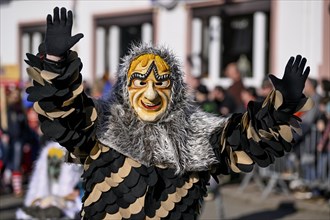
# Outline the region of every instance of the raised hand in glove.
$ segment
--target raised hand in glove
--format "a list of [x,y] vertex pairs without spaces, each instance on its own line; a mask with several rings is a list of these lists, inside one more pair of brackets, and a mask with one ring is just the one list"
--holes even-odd
[[47,54],[56,56],[61,57],[72,47],[84,36],[80,33],[73,36],[71,36],[73,21],[72,11],[68,10],[68,14],[65,8],[61,8],[61,17],[60,19],[59,8],[55,6],[53,13],[53,17],[48,13],[47,20],[47,26],[45,38],[45,49]]
[[269,75],[269,79],[270,78],[276,90],[278,90],[282,93],[284,101],[284,105],[283,107],[289,111],[294,109],[302,97],[302,93],[305,85],[305,82],[308,76],[310,71],[309,67],[305,68],[307,60],[300,55],[297,55],[296,58],[292,57],[289,60],[286,66],[283,78],[279,79],[273,75]]

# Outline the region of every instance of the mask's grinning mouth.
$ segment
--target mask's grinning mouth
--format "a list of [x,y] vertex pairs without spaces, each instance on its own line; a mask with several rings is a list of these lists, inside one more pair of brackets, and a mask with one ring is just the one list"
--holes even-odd
[[158,110],[160,108],[161,102],[160,102],[156,104],[150,104],[144,103],[142,100],[141,103],[143,106],[145,108],[149,110]]

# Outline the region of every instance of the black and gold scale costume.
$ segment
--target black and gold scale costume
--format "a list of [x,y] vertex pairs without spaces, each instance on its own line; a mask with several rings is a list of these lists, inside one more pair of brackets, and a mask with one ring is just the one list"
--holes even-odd
[[57,141],[71,152],[72,156],[84,164],[84,172],[83,176],[85,192],[83,199],[82,216],[87,219],[196,219],[201,209],[203,198],[206,194],[206,186],[211,175],[228,174],[230,169],[236,172],[248,172],[252,170],[254,163],[264,167],[274,162],[275,157],[283,156],[285,151],[290,151],[293,141],[293,132],[300,133],[299,123],[300,119],[292,114],[295,112],[307,109],[311,104],[309,100],[303,96],[295,111],[289,112],[282,110],[283,99],[281,93],[275,90],[262,102],[250,102],[247,112],[243,114],[234,114],[217,129],[207,135],[213,149],[214,155],[218,162],[210,165],[206,170],[187,170],[179,174],[173,168],[161,164],[157,165],[153,164],[147,165],[140,163],[136,159],[121,153],[99,141],[96,134],[97,121],[99,117],[94,101],[83,92],[81,71],[82,64],[76,52],[70,51],[64,59],[58,62],[53,62],[45,59],[42,53],[35,56],[29,53],[27,62],[30,66],[27,71],[33,81],[33,85],[27,89],[29,100],[34,102],[34,108],[38,113],[43,133]]
[[84,199],[84,207],[83,216],[94,219],[157,219],[161,218],[174,219],[194,219],[194,216],[199,212],[201,203],[201,198],[206,195],[206,187],[208,176],[208,172],[190,172],[185,174],[178,178],[173,169],[166,168],[162,168],[154,166],[147,167],[101,144],[96,144],[93,150],[96,154],[91,154],[85,165],[85,172],[83,176],[86,180],[86,193]]

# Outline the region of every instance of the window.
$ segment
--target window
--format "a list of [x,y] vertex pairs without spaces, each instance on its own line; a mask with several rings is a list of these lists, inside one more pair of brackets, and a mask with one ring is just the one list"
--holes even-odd
[[192,34],[190,54],[188,56],[191,66],[191,73],[196,77],[202,77],[203,81],[211,87],[218,85],[226,87],[230,85],[230,81],[224,75],[224,70],[227,64],[231,62],[237,62],[246,86],[260,86],[262,80],[268,72],[269,40],[269,27],[270,1],[245,1],[236,3],[224,3],[213,6],[199,6],[196,3],[191,5],[192,22],[191,24]]
[[26,72],[27,65],[24,60],[26,60],[26,53],[38,54],[38,48],[45,36],[46,27],[45,23],[39,22],[41,23],[23,23],[19,25],[19,44],[20,44],[19,48],[20,52],[19,51],[20,57],[20,65],[21,81],[26,82],[29,80],[28,75]]
[[145,10],[141,11],[137,11],[118,13],[111,15],[98,15],[94,17],[95,28],[96,32],[95,43],[95,52],[96,56],[95,62],[96,78],[100,78],[104,77],[104,74],[110,74],[110,78],[114,77],[112,73],[116,72],[121,59],[126,55],[131,45],[142,42],[153,43],[153,15],[151,10]]
[[[248,14],[246,15],[236,16],[232,16],[224,17],[222,21],[222,54],[221,58],[222,60],[222,64],[221,69],[223,70],[228,64],[232,62],[236,62],[241,63],[241,72],[244,77],[252,77],[252,66],[253,33],[253,14]],[[222,70],[219,77],[225,77]]]

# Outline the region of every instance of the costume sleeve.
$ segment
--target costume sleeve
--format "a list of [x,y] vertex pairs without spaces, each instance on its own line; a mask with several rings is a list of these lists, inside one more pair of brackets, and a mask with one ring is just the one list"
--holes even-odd
[[28,100],[34,102],[33,108],[38,113],[39,117],[41,130],[45,135],[61,144],[69,150],[71,157],[78,157],[82,163],[83,161],[95,144],[95,122],[97,119],[97,114],[93,100],[84,93],[82,81],[82,76],[80,72],[82,65],[81,61],[76,52],[69,51],[65,59],[55,62],[45,59],[40,53],[36,56],[27,53],[28,60],[25,61],[31,66],[27,68],[28,75],[33,79],[33,85],[27,89],[28,96]]
[[289,152],[294,142],[293,133],[301,134],[300,124],[301,119],[294,115],[297,112],[305,111],[312,107],[313,103],[310,98],[302,97],[300,101],[295,109],[293,114],[288,111],[286,109],[283,103],[283,96],[279,91],[274,90],[267,96],[263,102],[250,102],[246,112],[242,114],[233,114],[227,122],[224,128],[220,133],[220,149],[214,152],[220,161],[225,161],[227,170],[221,169],[220,173],[228,173],[230,169],[235,172],[250,172],[253,168],[254,163],[261,167],[265,167],[274,162],[275,158],[283,156],[285,152]]

